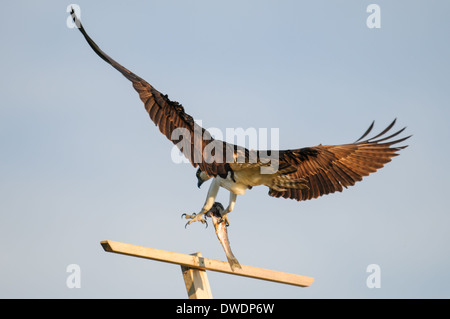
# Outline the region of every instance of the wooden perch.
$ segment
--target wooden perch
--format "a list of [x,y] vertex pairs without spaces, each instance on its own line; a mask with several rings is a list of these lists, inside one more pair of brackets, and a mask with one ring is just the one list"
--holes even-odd
[[250,266],[242,265],[242,269],[236,269],[232,271],[228,262],[211,259],[195,255],[191,255],[173,252],[118,242],[108,240],[100,242],[105,251],[164,262],[176,264],[186,268],[214,271],[219,272],[269,281],[303,287],[308,287],[313,283],[314,279],[309,277],[277,271]]

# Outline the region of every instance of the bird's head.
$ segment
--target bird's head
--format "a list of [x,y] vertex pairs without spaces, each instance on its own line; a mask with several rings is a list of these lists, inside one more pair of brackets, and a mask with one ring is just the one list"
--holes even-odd
[[198,181],[197,186],[200,188],[203,183],[211,178],[204,172],[199,168],[196,173],[196,176]]

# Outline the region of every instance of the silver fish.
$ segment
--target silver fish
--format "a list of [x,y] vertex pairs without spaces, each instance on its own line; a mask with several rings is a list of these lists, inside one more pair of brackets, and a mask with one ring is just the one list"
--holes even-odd
[[225,220],[223,220],[221,214],[224,210],[223,206],[220,202],[215,202],[210,210],[206,214],[207,217],[211,217],[215,230],[217,236],[224,250],[232,271],[233,271],[237,268],[241,269],[242,268],[238,261],[232,252],[229,241],[228,237],[227,226]]

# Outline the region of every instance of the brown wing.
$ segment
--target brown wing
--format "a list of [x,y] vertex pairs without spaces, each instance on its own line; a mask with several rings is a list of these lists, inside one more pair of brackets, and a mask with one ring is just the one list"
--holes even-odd
[[[212,138],[210,134],[206,130],[195,123],[193,118],[189,114],[185,113],[183,106],[177,102],[171,100],[144,80],[118,63],[101,50],[98,46],[88,35],[72,9],[71,15],[79,29],[88,43],[98,56],[111,65],[130,81],[132,82],[133,86],[138,93],[151,119],[163,134],[177,146],[187,159],[191,162],[194,167],[198,166],[210,176],[225,175],[231,170],[225,159],[226,154],[230,154],[230,148],[235,148],[235,146]],[[209,145],[211,151],[202,152]],[[215,152],[221,150],[220,154]]]
[[392,141],[391,139],[403,132],[404,128],[389,136],[383,137],[395,125],[395,119],[383,132],[372,138],[362,141],[360,141],[369,134],[373,127],[374,122],[361,138],[354,143],[341,145],[321,145],[314,147],[300,148],[302,149],[280,151],[280,163],[287,163],[297,168],[297,171],[289,176],[296,178],[302,178],[306,180],[309,189],[289,189],[281,192],[270,189],[269,194],[270,196],[294,199],[299,201],[303,200],[307,200],[338,191],[341,192],[343,189],[353,185],[357,182],[362,180],[363,177],[375,172],[387,163],[391,161],[392,157],[397,156],[397,152],[408,146],[392,146],[409,138],[411,136]]

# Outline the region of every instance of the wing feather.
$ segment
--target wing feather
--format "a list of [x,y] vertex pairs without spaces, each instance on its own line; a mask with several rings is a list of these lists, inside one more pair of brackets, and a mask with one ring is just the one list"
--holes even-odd
[[280,151],[280,164],[284,162],[288,162],[296,168],[296,172],[289,175],[293,178],[301,178],[306,180],[309,188],[301,189],[289,189],[283,192],[270,189],[269,195],[276,197],[281,197],[295,199],[299,201],[312,199],[324,195],[336,192],[341,192],[343,189],[353,185],[365,177],[381,168],[393,158],[398,155],[398,151],[408,146],[393,146],[408,139],[410,136],[391,141],[392,138],[403,132],[405,127],[389,136],[384,137],[385,134],[390,131],[396,122],[395,119],[391,124],[380,133],[373,137],[362,141],[373,129],[374,121],[362,136],[355,142],[350,144],[336,145],[322,145],[294,150],[290,150]]
[[[175,144],[181,141],[178,139],[172,139],[172,132],[176,129],[187,129],[190,134],[188,143],[192,147],[182,147],[181,151],[194,167],[200,166],[201,169],[210,176],[216,176],[220,174],[225,174],[231,169],[224,159],[219,157],[215,163],[208,163],[203,156],[195,157],[195,154],[203,154],[203,150],[209,143],[214,142],[225,150],[227,143],[211,139],[203,139],[204,136],[209,136],[209,134],[205,129],[198,126],[190,115],[185,112],[183,106],[177,102],[170,100],[167,95],[164,95],[147,82],[117,62],[100,49],[96,44],[89,36],[72,9],[71,15],[75,22],[79,25],[79,29],[90,46],[99,57],[112,66],[131,82],[145,106],[150,118],[159,129],[159,131]],[[195,140],[196,135],[200,135],[200,141]]]

